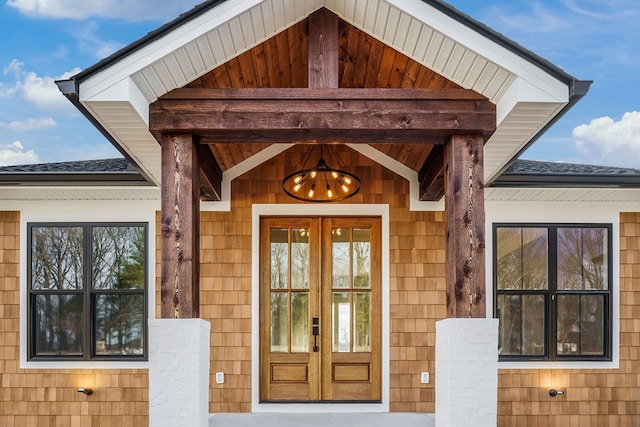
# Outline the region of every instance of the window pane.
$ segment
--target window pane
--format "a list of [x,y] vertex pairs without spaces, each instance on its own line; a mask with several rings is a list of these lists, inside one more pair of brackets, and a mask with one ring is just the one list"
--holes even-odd
[[292,294],[291,308],[292,314],[291,348],[291,352],[308,352],[309,348],[309,333],[308,326],[309,322],[308,315],[308,306],[309,294],[306,292],[297,292]]
[[349,296],[351,295],[347,292],[340,293],[338,292],[334,292],[332,298],[332,352],[350,352],[351,334],[351,317]]
[[500,321],[499,336],[499,355],[519,355],[540,356],[545,354],[544,343],[544,318],[545,312],[544,307],[545,299],[543,295],[498,295],[498,312]]
[[309,230],[305,229],[292,229],[291,260],[291,280],[292,282],[291,287],[294,289],[309,289],[309,268],[310,264],[309,255]]
[[532,290],[541,289],[548,289],[548,233],[546,228],[512,227],[499,227],[496,232],[497,236],[496,248],[497,254],[497,286],[499,290],[523,289]]
[[356,292],[353,294],[354,316],[354,352],[371,352],[370,341],[371,330],[370,323],[370,292]]
[[35,295],[35,312],[33,329],[35,333],[34,346],[34,355],[39,356],[77,356],[82,355],[83,317],[83,300],[82,295]]
[[75,227],[39,226],[31,228],[31,246],[32,250],[31,261],[31,289],[64,290],[83,289],[83,227]]
[[370,229],[353,229],[353,271],[354,279],[353,288],[370,288],[370,272],[371,268],[370,263]]
[[144,320],[144,295],[97,295],[95,301],[95,353],[100,356],[109,355],[119,356],[132,355],[143,355]]
[[334,228],[332,231],[332,288],[349,288],[350,270],[350,252],[349,229]]
[[558,289],[569,290],[586,290],[593,289],[602,290],[608,288],[608,265],[607,242],[607,228],[558,228]]
[[271,352],[288,352],[288,293],[284,292],[271,292]]
[[604,331],[604,303],[605,299],[603,295],[558,295],[557,302],[557,355],[604,355],[603,345]]
[[145,234],[144,227],[133,226],[125,227],[112,226],[114,227],[93,227],[92,232],[92,284],[94,289],[143,289],[145,285]]
[[272,229],[270,238],[271,260],[271,289],[284,289],[288,288],[288,265],[289,261],[288,246],[288,229]]

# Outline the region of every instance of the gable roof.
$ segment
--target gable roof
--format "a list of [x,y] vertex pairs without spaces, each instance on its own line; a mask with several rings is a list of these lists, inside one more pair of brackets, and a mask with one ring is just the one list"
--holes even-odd
[[148,130],[148,105],[169,91],[185,85],[305,18],[320,7],[326,7],[347,22],[459,85],[482,94],[496,104],[498,115],[497,130],[485,145],[485,180],[490,183],[530,144],[587,92],[590,82],[578,80],[536,55],[440,0],[363,0],[358,2],[343,0],[209,0],[70,79],[57,83],[64,94],[154,183],[160,183],[160,147]]

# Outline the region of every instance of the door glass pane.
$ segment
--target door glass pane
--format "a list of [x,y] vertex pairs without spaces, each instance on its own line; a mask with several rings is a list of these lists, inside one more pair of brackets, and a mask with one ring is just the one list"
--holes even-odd
[[370,260],[370,229],[353,229],[353,273],[354,279],[353,288],[370,288],[370,273],[371,269]]
[[309,268],[310,264],[309,255],[309,229],[292,229],[291,260],[291,285],[292,289],[309,289]]
[[271,292],[271,335],[271,352],[288,352],[288,292]]
[[36,289],[61,290],[75,290],[83,288],[83,227],[39,226],[32,227],[31,288]]
[[289,251],[288,238],[288,229],[272,229],[270,235],[271,284],[270,285],[272,289],[284,289],[288,288]]
[[544,355],[544,303],[545,299],[543,295],[504,295],[498,295],[499,334],[499,355]]
[[604,325],[604,303],[605,299],[603,295],[557,295],[557,355],[604,355],[603,341]]
[[332,288],[349,288],[350,270],[350,252],[349,229],[339,228],[334,228],[332,231]]
[[145,276],[145,236],[143,227],[92,227],[92,284],[94,289],[143,289]]
[[96,355],[112,355],[116,356],[127,355],[143,355],[143,338],[144,300],[143,295],[98,295],[95,300],[95,349]]
[[371,333],[370,320],[370,292],[353,292],[354,320],[354,352],[370,352],[371,348],[370,337]]
[[347,292],[334,292],[332,295],[332,352],[350,352],[351,334],[351,317],[349,296],[351,295]]
[[35,318],[33,327],[35,331],[34,353],[38,356],[58,355],[69,356],[75,356],[82,355],[83,320],[83,295],[48,295],[35,295]]
[[292,313],[291,352],[308,352],[309,348],[309,333],[308,326],[309,322],[308,313],[309,296],[308,292],[297,292],[292,294],[291,309]]
[[497,236],[496,248],[497,254],[497,286],[499,290],[520,289],[548,289],[548,233],[546,228],[512,227],[499,227],[496,232]]
[[607,228],[558,228],[558,289],[569,290],[588,290],[592,289],[603,290],[608,288],[608,279]]

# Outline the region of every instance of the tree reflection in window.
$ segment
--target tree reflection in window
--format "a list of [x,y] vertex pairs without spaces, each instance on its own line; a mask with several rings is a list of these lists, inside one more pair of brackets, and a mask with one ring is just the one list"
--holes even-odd
[[144,357],[146,325],[145,295],[146,283],[146,225],[74,225],[52,224],[48,225],[29,225],[30,255],[30,357],[65,357],[89,359],[96,357]]
[[499,336],[499,353],[502,358],[544,358],[548,359],[577,358],[608,359],[610,355],[610,335],[611,327],[608,314],[611,307],[609,241],[610,226],[536,225],[529,226],[501,225],[495,227],[495,256],[496,316],[500,319]]

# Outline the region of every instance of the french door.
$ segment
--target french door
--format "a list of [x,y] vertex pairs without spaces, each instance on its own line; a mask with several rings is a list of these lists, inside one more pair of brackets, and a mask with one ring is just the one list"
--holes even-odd
[[260,254],[260,401],[303,402],[338,401],[379,402],[381,397],[381,309],[380,294],[381,280],[380,219],[371,217],[295,218],[269,217],[261,219]]

